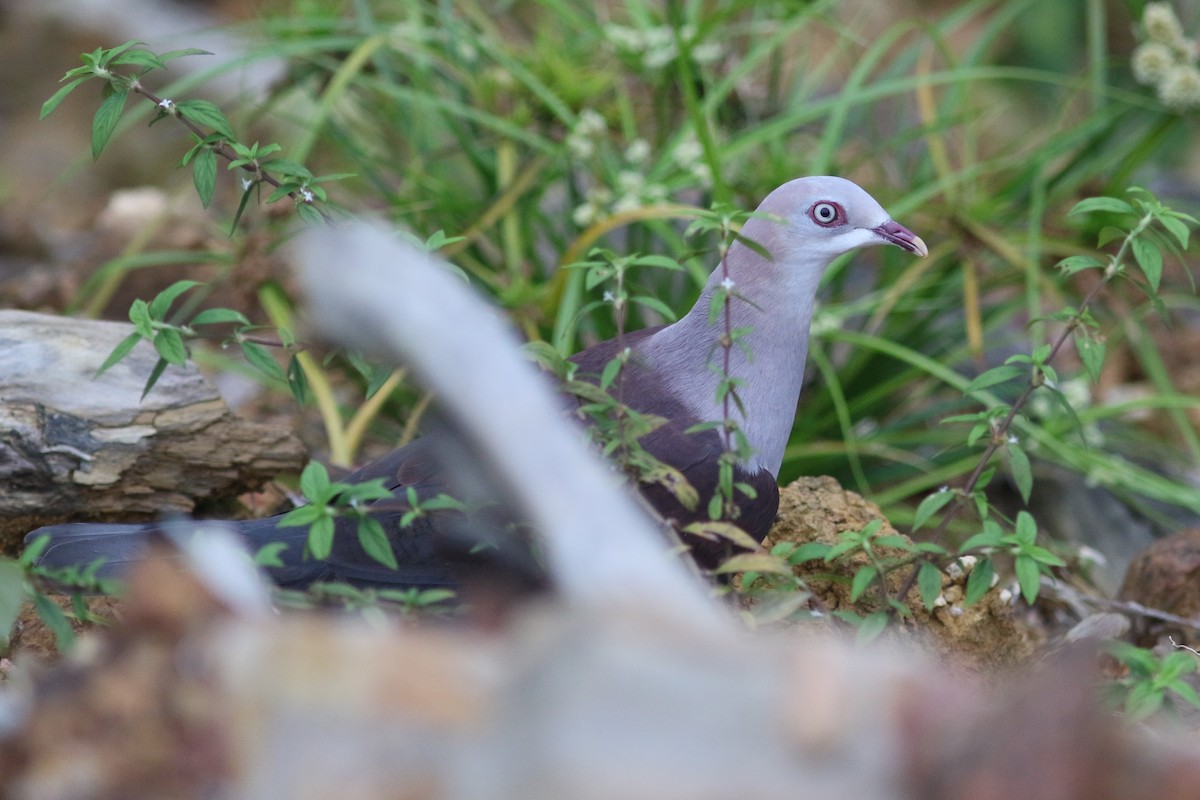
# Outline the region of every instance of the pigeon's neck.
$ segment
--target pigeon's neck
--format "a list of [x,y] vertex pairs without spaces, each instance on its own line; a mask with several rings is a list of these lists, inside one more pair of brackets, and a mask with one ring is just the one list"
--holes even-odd
[[[765,468],[777,477],[789,438],[802,385],[814,300],[820,277],[829,260],[823,255],[814,256],[809,264],[800,254],[772,259],[740,243],[732,245],[722,265],[715,270],[697,302],[683,318],[647,339],[639,349],[662,379],[664,388],[680,399],[702,421],[722,421],[728,413],[745,434],[754,453],[741,465],[752,471]],[[742,234],[774,253],[784,252],[778,241],[778,225],[762,220],[750,220]],[[744,413],[731,398],[728,404],[717,399],[718,386],[726,374],[742,382],[736,388]],[[721,307],[710,321],[712,298],[724,283],[733,287],[727,312]],[[727,329],[748,329],[729,349],[720,345]]]

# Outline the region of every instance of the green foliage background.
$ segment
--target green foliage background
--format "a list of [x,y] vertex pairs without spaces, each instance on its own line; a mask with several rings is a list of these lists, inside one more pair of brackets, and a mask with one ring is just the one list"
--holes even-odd
[[[1186,193],[1187,181],[1171,180],[1192,158],[1189,119],[1134,82],[1128,66],[1143,5],[996,0],[888,8],[869,3],[767,1],[446,3],[297,0],[275,3],[239,30],[254,43],[241,55],[217,54],[206,68],[176,81],[156,70],[143,82],[224,137],[224,110],[245,144],[235,145],[237,164],[272,164],[284,183],[272,197],[311,190],[342,208],[383,214],[440,250],[509,313],[523,333],[567,353],[617,332],[613,311],[571,266],[601,244],[617,252],[678,258],[685,270],[637,270],[627,293],[656,301],[631,305],[626,327],[656,322],[691,303],[716,259],[714,236],[684,237],[688,222],[714,203],[749,209],[775,185],[798,175],[830,173],[854,178],[931,245],[930,258],[918,261],[888,249],[857,254],[829,270],[810,348],[811,373],[780,478],[829,473],[881,504],[894,522],[911,522],[920,500],[973,470],[985,442],[945,419],[1016,398],[1020,385],[971,381],[1015,354],[1039,352],[1063,324],[1047,317],[1079,303],[1095,282],[1051,269],[1060,259],[1087,254],[1121,214],[1067,217],[1082,196],[1123,196],[1133,182]],[[1171,258],[1151,299],[1131,280],[1118,282],[1091,312],[1100,332],[1087,351],[1055,365],[1056,388],[1073,403],[1035,403],[1017,419],[1004,461],[1024,495],[1030,463],[1063,465],[1157,515],[1162,503],[1200,513],[1200,494],[1174,477],[1200,456],[1200,438],[1187,416],[1200,402],[1178,390],[1154,334],[1198,310],[1184,257]],[[400,379],[351,359],[348,369],[373,397],[366,417],[334,402],[323,368],[310,359],[272,377],[320,405],[335,457],[346,461]],[[216,190],[227,173],[198,137],[185,159],[206,205],[235,223],[229,247],[207,255],[233,281],[247,240],[281,241],[285,226]],[[217,106],[190,98],[214,78],[256,62],[282,60],[287,70],[263,97],[219,98]],[[1119,350],[1129,365],[1113,379],[1143,378],[1152,390],[1117,406],[1092,402],[1084,368]],[[178,264],[179,253],[147,254],[105,265],[84,290],[106,298],[132,269]],[[111,93],[97,118],[104,137],[153,110],[144,102],[117,123]],[[262,300],[274,324],[290,327],[286,298],[269,286]],[[1160,414],[1158,434],[1126,423],[1134,411]],[[386,408],[403,418],[422,399],[410,390]],[[178,335],[162,336],[173,364],[186,355]],[[247,358],[271,367],[258,344],[242,341]]]

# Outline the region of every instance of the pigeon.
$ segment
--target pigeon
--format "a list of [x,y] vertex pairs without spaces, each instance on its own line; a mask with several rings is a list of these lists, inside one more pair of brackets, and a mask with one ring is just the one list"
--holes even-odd
[[[732,468],[734,484],[732,522],[758,543],[765,538],[779,507],[778,477],[802,388],[811,320],[820,279],[831,262],[849,251],[890,244],[923,258],[929,253],[921,238],[889,216],[880,204],[854,182],[835,176],[812,176],[791,180],[772,191],[743,226],[691,309],[673,324],[642,329],[592,346],[571,357],[575,378],[597,384],[609,361],[623,354],[624,365],[609,392],[636,413],[659,419],[659,425],[639,440],[644,451],[679,473],[694,490],[700,502],[686,502],[680,492],[663,482],[645,482],[638,487],[650,507],[677,529],[710,520],[709,499],[718,491],[721,456],[732,448],[731,422],[745,439]],[[509,545],[480,550],[481,529],[500,533],[515,526],[501,515],[482,513],[477,518],[449,508],[405,517],[413,497],[421,504],[441,494],[453,494],[454,459],[446,451],[462,451],[447,433],[434,431],[345,477],[347,484],[382,479],[393,498],[377,501],[371,512],[384,528],[399,567],[393,570],[367,553],[358,540],[355,519],[339,518],[330,556],[316,560],[306,549],[307,529],[277,526],[278,517],[228,522],[251,553],[272,542],[283,545],[278,561],[265,572],[282,588],[303,588],[319,581],[343,581],[365,587],[457,587],[467,573],[510,568],[536,577],[536,570]],[[139,556],[157,524],[61,523],[40,528],[25,536],[27,545],[48,537],[34,562],[49,569],[82,568],[100,562],[97,577],[117,577]],[[710,571],[737,548],[727,538],[683,536],[699,567]],[[737,380],[736,398],[718,393],[728,376]],[[727,331],[738,331],[737,342],[722,341]],[[577,409],[582,400],[573,396],[563,401]]]

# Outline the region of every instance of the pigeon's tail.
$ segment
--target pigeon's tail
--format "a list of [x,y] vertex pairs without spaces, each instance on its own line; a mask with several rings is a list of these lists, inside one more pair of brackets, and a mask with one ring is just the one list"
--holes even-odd
[[[53,572],[74,573],[101,580],[122,579],[132,564],[145,556],[147,545],[155,534],[186,535],[187,526],[180,522],[139,524],[64,523],[39,528],[25,537],[26,547],[32,546],[44,536],[50,537],[33,562]],[[302,587],[322,578],[327,570],[327,563],[304,558],[304,546],[308,531],[307,527],[276,527],[277,518],[221,523],[233,529],[252,555],[268,543],[277,542],[285,545],[277,556],[282,565],[264,568],[272,581],[283,587]]]

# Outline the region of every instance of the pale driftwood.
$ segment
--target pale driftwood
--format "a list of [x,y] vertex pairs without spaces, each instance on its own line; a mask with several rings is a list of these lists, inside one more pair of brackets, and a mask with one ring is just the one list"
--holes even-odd
[[[707,595],[707,587],[676,557],[668,556],[664,538],[619,482],[616,474],[586,444],[579,428],[566,420],[550,383],[520,354],[516,337],[500,315],[443,264],[380,227],[360,223],[343,229],[314,229],[301,238],[294,249],[316,323],[341,344],[386,356],[411,368],[469,440],[522,513],[543,536],[554,582],[571,602],[592,610],[626,607],[670,615],[677,624],[719,629],[730,620]],[[330,280],[331,265],[337,265],[337,280]]]
[[[444,625],[425,629],[328,617],[270,615],[257,577],[236,544],[175,537],[183,557],[146,559],[132,574],[120,625],[20,696],[0,691],[0,795],[17,798],[191,797],[483,800],[850,797],[868,800],[993,800],[1182,800],[1196,797],[1200,763],[1186,740],[1159,741],[1127,729],[1093,704],[1092,653],[999,689],[995,681],[974,682],[924,656],[881,648],[859,649],[828,637],[739,633],[671,560],[604,471],[568,452],[581,442],[548,411],[506,452],[480,426],[516,427],[513,420],[491,417],[502,396],[533,404],[545,389],[507,353],[491,364],[508,368],[500,385],[454,384],[453,372],[473,369],[467,358],[497,355],[485,348],[446,353],[441,327],[403,331],[384,322],[412,311],[385,290],[413,291],[398,275],[412,263],[396,263],[392,275],[364,269],[364,309],[339,308],[367,333],[400,333],[397,349],[440,352],[440,361],[410,360],[444,395],[446,386],[483,398],[483,408],[457,403],[456,413],[479,414],[463,426],[513,487],[526,482],[548,497],[544,506],[526,490],[520,504],[543,523],[551,569],[567,601],[517,609],[504,630],[483,633]],[[349,301],[336,287],[357,283],[355,261],[389,249],[374,232],[363,249],[338,239],[336,251],[311,250],[339,270],[323,296]],[[490,335],[505,348],[509,338],[440,294],[420,294],[415,301],[437,307],[469,336]],[[545,444],[568,460],[541,462],[527,451]],[[545,489],[544,469],[556,470],[554,493]]]
[[146,560],[132,574],[119,625],[49,674],[0,685],[0,793],[6,798],[221,798],[256,800],[419,798],[430,800],[593,800],[859,798],[863,800],[1192,800],[1200,783],[1200,763],[1190,736],[1150,737],[1094,705],[1095,655],[1077,651],[1007,682],[973,680],[908,651],[856,648],[828,637],[741,635],[723,640],[662,626],[660,617],[621,621],[548,609],[524,609],[502,635],[451,628],[365,624],[341,617],[267,614],[261,586],[235,540],[183,540],[183,558]]
[[234,495],[258,485],[280,472],[300,468],[304,455],[302,445],[289,431],[240,419],[228,409],[213,386],[193,367],[169,368],[143,400],[141,393],[158,357],[147,343],[139,344],[127,358],[96,379],[95,372],[118,342],[133,330],[129,324],[72,319],[12,310],[0,311],[0,513],[0,541],[8,541],[41,524],[72,520],[142,520],[168,513],[189,513],[200,503]]

